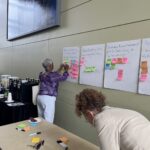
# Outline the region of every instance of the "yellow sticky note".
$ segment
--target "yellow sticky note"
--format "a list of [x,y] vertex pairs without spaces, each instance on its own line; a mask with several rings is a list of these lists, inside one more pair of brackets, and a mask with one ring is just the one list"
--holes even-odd
[[33,137],[32,139],[32,143],[36,143],[40,142],[40,138],[38,137]]

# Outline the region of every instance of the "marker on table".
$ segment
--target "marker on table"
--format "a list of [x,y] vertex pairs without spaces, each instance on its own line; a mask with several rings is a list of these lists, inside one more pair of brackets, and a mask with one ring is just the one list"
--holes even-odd
[[37,132],[29,134],[29,136],[33,136],[39,134],[41,134],[41,132]]
[[68,146],[60,140],[57,140],[57,143],[65,149],[63,150],[68,150]]
[[16,128],[16,130],[20,131],[24,131],[25,133],[25,130],[24,129]]

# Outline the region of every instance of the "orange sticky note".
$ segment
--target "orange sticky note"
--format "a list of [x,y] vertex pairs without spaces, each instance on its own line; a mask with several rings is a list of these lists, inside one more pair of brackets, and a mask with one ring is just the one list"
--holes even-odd
[[148,72],[148,68],[142,68],[141,70],[141,74],[147,74]]
[[57,139],[63,142],[63,143],[67,144],[68,140],[69,141],[67,137],[63,136],[62,136]]
[[148,65],[147,67],[147,61],[142,61],[141,64],[141,68],[143,69],[147,69]]
[[32,129],[28,126],[24,128],[25,132],[30,131]]

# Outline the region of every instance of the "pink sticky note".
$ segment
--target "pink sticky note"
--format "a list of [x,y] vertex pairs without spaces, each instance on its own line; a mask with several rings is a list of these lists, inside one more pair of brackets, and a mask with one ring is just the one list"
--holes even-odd
[[124,57],[126,58],[122,58],[122,61],[124,64],[128,63],[128,58]]
[[72,74],[73,77],[78,77],[78,74]]
[[117,64],[117,62],[118,62],[116,58],[113,58],[112,60],[112,64]]
[[78,68],[72,68],[72,71],[78,71]]
[[78,75],[78,71],[71,71],[71,74],[74,75]]
[[121,81],[122,79],[123,81],[123,69],[119,69],[118,72],[117,80]]
[[140,79],[141,82],[143,82],[147,80],[147,74],[141,74],[139,79]]
[[78,70],[78,65],[74,64],[75,65],[72,65],[71,69],[74,70]]
[[78,67],[72,66],[71,69],[73,71],[78,71],[80,69]]
[[84,64],[84,60],[80,60],[80,66],[83,66]]

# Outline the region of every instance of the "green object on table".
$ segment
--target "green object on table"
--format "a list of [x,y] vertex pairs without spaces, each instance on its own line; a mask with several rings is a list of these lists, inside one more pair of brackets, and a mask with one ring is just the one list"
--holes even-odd
[[22,129],[26,127],[28,125],[21,123],[23,124],[20,124],[16,127]]

